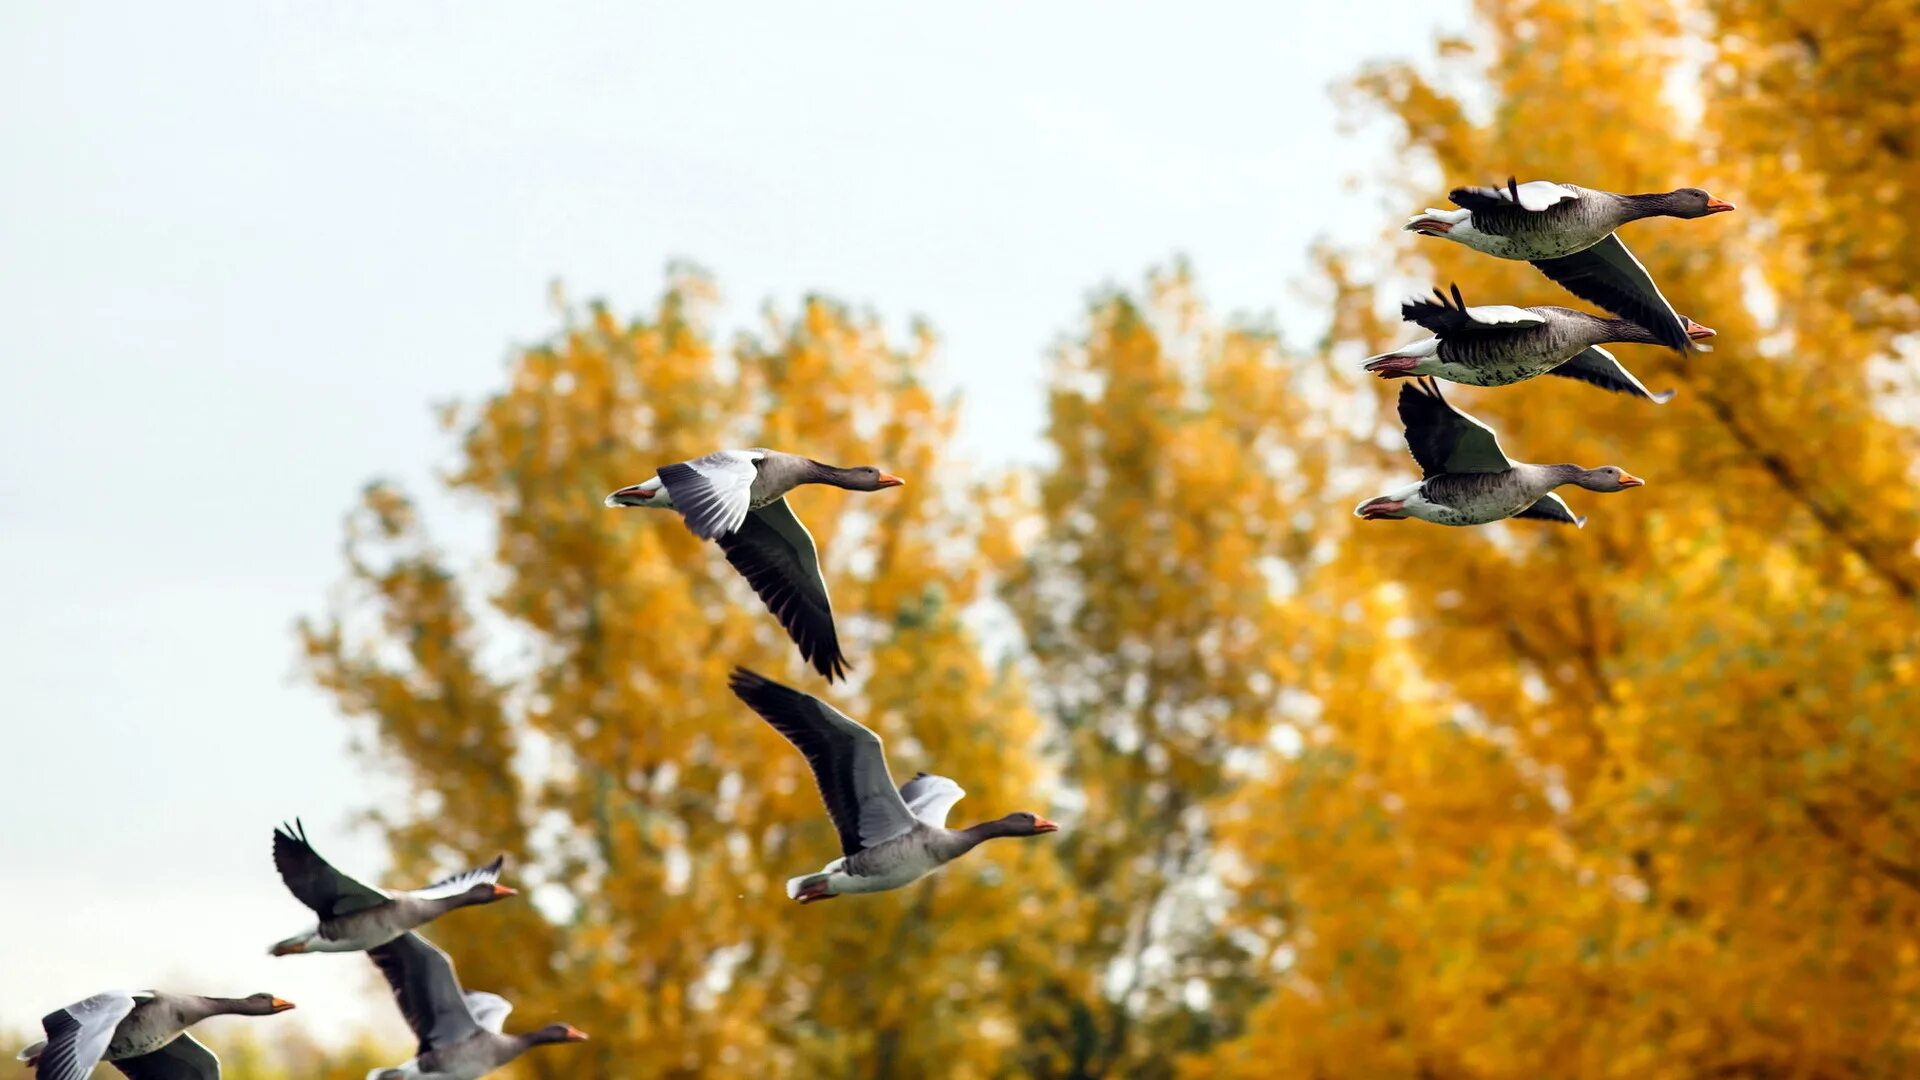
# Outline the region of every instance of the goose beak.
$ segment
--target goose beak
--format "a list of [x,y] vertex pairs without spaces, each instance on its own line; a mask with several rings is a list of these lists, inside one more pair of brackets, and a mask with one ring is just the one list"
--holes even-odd
[[879,487],[884,488],[903,486],[905,483],[904,479],[887,473],[882,473],[877,482]]
[[277,1014],[278,1013],[294,1009],[296,1007],[294,1003],[274,996],[271,1000],[272,1011]]
[[1735,204],[1715,198],[1710,197],[1705,205],[1708,213],[1730,212],[1736,209]]
[[604,498],[604,505],[610,508],[616,508],[648,505],[655,492],[645,490],[645,485],[633,485],[614,491]]
[[1620,476],[1619,483],[1622,488],[1626,488],[1644,486],[1645,481],[1623,471]]
[[1704,326],[1688,319],[1686,326],[1686,334],[1690,340],[1697,341],[1705,340],[1716,336],[1716,331],[1709,327]]
[[502,899],[517,895],[517,890],[503,885],[494,884],[492,894],[495,899]]
[[565,1030],[565,1041],[572,1042],[581,1042],[588,1041],[589,1037],[586,1033],[569,1025]]
[[1045,818],[1036,818],[1034,826],[1036,833],[1049,833],[1059,831],[1059,825]]

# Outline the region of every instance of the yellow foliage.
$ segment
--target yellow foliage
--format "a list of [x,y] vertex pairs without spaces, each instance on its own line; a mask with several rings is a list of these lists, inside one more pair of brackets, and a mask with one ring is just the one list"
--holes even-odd
[[[1403,284],[1458,283],[1477,303],[1574,303],[1529,268],[1382,228],[1400,279],[1370,283],[1340,251],[1322,255],[1334,302],[1332,340],[1314,356],[1211,316],[1184,266],[1097,298],[1048,373],[1048,467],[976,483],[949,456],[956,407],[927,388],[932,332],[890,342],[877,323],[817,297],[728,344],[715,341],[710,282],[684,271],[643,319],[577,311],[555,341],[515,357],[499,394],[450,413],[461,451],[448,483],[493,529],[479,570],[437,546],[408,494],[374,484],[349,522],[349,580],[333,612],[303,628],[313,675],[369,732],[369,758],[402,773],[412,803],[383,818],[403,878],[508,852],[534,903],[501,905],[440,936],[471,985],[508,994],[522,1023],[567,1019],[595,1040],[519,1064],[519,1077],[773,1076],[1514,1078],[1901,1077],[1920,1072],[1920,806],[1909,792],[1920,765],[1920,514],[1911,348],[1918,277],[1920,14],[1909,0],[1479,0],[1474,33],[1438,42],[1432,62],[1371,67],[1349,89],[1355,107],[1395,122],[1403,145],[1384,189],[1415,210],[1455,183],[1544,176],[1629,192],[1698,184],[1742,206],[1733,216],[1634,224],[1626,237],[1683,312],[1720,330],[1715,353],[1679,359],[1647,348],[1623,360],[1678,398],[1663,408],[1551,379],[1458,395],[1522,459],[1624,465],[1651,485],[1607,500],[1573,493],[1585,531],[1521,523],[1468,531],[1353,521],[1354,501],[1411,472],[1384,388],[1351,362],[1406,332],[1384,312]],[[855,680],[825,695],[887,736],[898,769],[936,768],[970,789],[957,814],[1049,810],[1069,827],[1045,842],[994,847],[909,890],[799,909],[780,885],[835,853],[803,762],[724,690],[739,662],[809,685],[783,635],[718,555],[668,517],[607,512],[600,495],[697,452],[759,443],[902,473],[910,485],[881,498],[810,489],[795,497],[821,544]]]

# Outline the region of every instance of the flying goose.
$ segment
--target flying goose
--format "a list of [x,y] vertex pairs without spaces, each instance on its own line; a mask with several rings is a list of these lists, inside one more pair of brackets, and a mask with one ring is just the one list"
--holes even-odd
[[316,853],[308,841],[302,825],[297,820],[293,826],[281,826],[274,834],[274,862],[288,890],[320,918],[316,927],[275,944],[269,952],[276,956],[312,952],[359,952],[381,945],[454,909],[494,902],[517,894],[515,890],[495,883],[504,863],[504,855],[481,867],[460,873],[413,891],[386,891],[367,886],[341,873]]
[[399,1066],[370,1070],[365,1080],[477,1080],[516,1059],[533,1046],[586,1040],[588,1035],[568,1025],[556,1023],[521,1035],[504,1035],[501,1029],[513,1006],[498,995],[462,989],[449,956],[418,934],[410,931],[367,952],[388,981],[404,1019],[419,1040],[417,1057]]
[[1460,210],[1428,210],[1411,218],[1403,228],[1424,235],[1439,236],[1501,258],[1528,261],[1573,294],[1650,329],[1660,344],[1685,352],[1689,347],[1691,322],[1676,314],[1645,270],[1614,233],[1623,224],[1651,216],[1695,218],[1733,210],[1735,206],[1694,187],[1664,193],[1626,195],[1543,181],[1519,184],[1511,177],[1506,187],[1461,187],[1448,195]]
[[1057,831],[1058,825],[1024,810],[961,830],[946,829],[947,813],[966,793],[951,779],[922,772],[895,790],[879,735],[818,699],[766,679],[746,669],[736,667],[728,683],[735,694],[807,757],[829,815],[840,837],[843,854],[817,872],[789,879],[786,894],[804,904],[845,894],[887,891],[908,885],[992,838],[1033,836]]
[[[1465,306],[1458,285],[1452,286],[1451,297],[1435,288],[1435,301],[1417,297],[1402,304],[1402,317],[1436,336],[1367,359],[1363,368],[1386,379],[1426,375],[1476,386],[1506,386],[1544,373],[1567,377],[1664,404],[1674,391],[1653,394],[1600,345],[1613,342],[1658,343],[1654,335],[1641,325],[1625,319],[1600,317],[1563,307]],[[1696,339],[1713,336],[1713,330],[1687,320],[1689,336]]]
[[221,1070],[216,1056],[186,1032],[188,1028],[207,1018],[222,1015],[265,1016],[294,1008],[293,1004],[265,992],[238,999],[144,991],[115,990],[101,993],[46,1015],[41,1022],[47,1038],[19,1052],[17,1059],[34,1068],[36,1080],[84,1080],[102,1060],[112,1063],[131,1080],[217,1080]]
[[678,510],[694,535],[717,542],[729,561],[777,617],[805,660],[830,682],[844,676],[847,665],[839,645],[830,602],[813,538],[786,502],[785,494],[801,484],[825,484],[853,491],[873,491],[902,485],[905,481],[871,466],[848,468],[830,466],[801,456],[759,448],[719,451],[697,459],[661,467],[656,478],[611,492],[604,501],[608,507],[652,507]]
[[1401,388],[1398,407],[1411,453],[1424,472],[1422,481],[1361,503],[1354,513],[1367,520],[1414,518],[1449,526],[1479,525],[1511,517],[1540,519],[1582,526],[1586,519],[1574,515],[1552,489],[1570,483],[1596,492],[1616,492],[1645,482],[1612,465],[1590,470],[1570,464],[1544,466],[1510,461],[1499,447],[1494,431],[1448,404],[1431,378],[1422,378]]

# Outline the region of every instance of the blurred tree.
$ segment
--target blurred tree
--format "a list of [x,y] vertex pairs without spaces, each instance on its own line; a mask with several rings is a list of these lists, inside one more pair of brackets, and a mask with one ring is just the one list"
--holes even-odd
[[1070,907],[1035,937],[1048,954],[1041,976],[1059,980],[1023,1020],[1022,1074],[1041,1077],[1155,1076],[1170,1070],[1173,1054],[1233,1031],[1255,991],[1244,948],[1222,930],[1207,808],[1234,790],[1233,758],[1263,744],[1292,667],[1286,649],[1297,636],[1288,609],[1289,583],[1314,550],[1310,522],[1324,481],[1321,419],[1299,391],[1306,374],[1285,366],[1271,332],[1221,328],[1205,313],[1184,265],[1152,278],[1143,297],[1111,292],[1093,301],[1084,338],[1060,349],[1052,376],[1048,437],[1057,458],[1041,477],[1038,537],[1003,591],[1029,642],[1046,712],[1060,728],[1062,769],[1085,801],[1085,822],[1060,845],[1075,889]]
[[[706,322],[713,289],[698,273],[678,272],[654,313],[626,324],[594,306],[554,342],[514,357],[504,391],[447,415],[463,442],[448,484],[487,512],[496,544],[484,567],[464,573],[428,537],[411,500],[388,485],[373,485],[348,525],[349,581],[333,613],[302,628],[313,673],[348,713],[370,721],[370,754],[401,771],[411,805],[383,817],[402,878],[505,850],[534,903],[501,906],[434,937],[455,956],[465,981],[514,999],[521,1024],[563,1019],[587,1030],[594,1041],[525,1059],[513,1076],[996,1076],[1036,987],[1013,984],[996,958],[1021,949],[1055,877],[1045,844],[995,846],[922,887],[802,909],[785,900],[782,882],[838,854],[804,761],[725,690],[725,674],[739,662],[819,693],[882,732],[903,775],[924,767],[957,777],[970,792],[954,817],[1050,809],[1032,751],[1038,725],[1018,684],[991,673],[961,618],[983,590],[982,536],[994,528],[947,449],[956,412],[923,382],[935,342],[923,328],[897,349],[875,323],[818,298],[721,349]],[[603,493],[712,448],[766,444],[845,464],[876,463],[909,478],[904,490],[854,499],[826,487],[795,496],[821,545],[856,683],[828,690],[803,673],[781,631],[714,549],[695,540],[674,516],[605,510]]]
[[[1552,381],[1455,396],[1530,461],[1618,462],[1653,481],[1643,492],[1578,505],[1594,519],[1584,532],[1509,525],[1482,531],[1325,523],[1340,555],[1304,585],[1322,639],[1309,682],[1322,710],[1298,755],[1275,755],[1264,792],[1220,809],[1245,921],[1285,921],[1266,941],[1279,976],[1246,1037],[1191,1061],[1191,1075],[1445,1077],[1899,1077],[1919,1069],[1920,808],[1909,779],[1920,763],[1919,566],[1912,380],[1896,372],[1895,334],[1911,329],[1909,245],[1882,243],[1890,224],[1824,194],[1863,181],[1883,200],[1911,190],[1911,163],[1880,111],[1912,100],[1912,3],[1844,4],[1817,17],[1788,5],[1482,0],[1472,41],[1443,41],[1438,69],[1383,65],[1357,80],[1357,99],[1400,125],[1394,201],[1418,209],[1452,183],[1535,175],[1636,192],[1697,183],[1741,204],[1739,215],[1631,226],[1627,238],[1682,310],[1721,330],[1717,353],[1683,361],[1643,352],[1631,362],[1682,389],[1665,410]],[[1405,284],[1457,282],[1480,303],[1567,303],[1529,268],[1394,234]],[[1333,258],[1345,355],[1399,336],[1371,313],[1381,298]],[[1780,188],[1778,161],[1811,162],[1829,140],[1885,165],[1866,181],[1830,160]],[[1410,470],[1382,390],[1376,474],[1355,495]],[[1806,116],[1788,78],[1832,93]],[[1821,48],[1786,51],[1809,26]],[[1722,46],[1700,74],[1700,43]],[[1876,119],[1849,134],[1849,109]],[[1686,103],[1709,104],[1696,125]]]

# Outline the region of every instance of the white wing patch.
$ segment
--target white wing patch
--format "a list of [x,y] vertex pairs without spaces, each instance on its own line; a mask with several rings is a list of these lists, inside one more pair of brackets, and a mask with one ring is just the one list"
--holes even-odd
[[43,1022],[48,1037],[37,1066],[36,1076],[44,1080],[82,1080],[89,1076],[106,1051],[118,1026],[136,1006],[136,995],[120,990],[97,994],[49,1015]]
[[406,894],[418,899],[440,899],[460,894],[478,884],[492,884],[497,880],[503,860],[497,859],[489,864],[453,875]]
[[1525,308],[1509,305],[1491,305],[1487,306],[1471,306],[1464,309],[1465,314],[1475,322],[1490,326],[1529,326],[1540,325],[1545,322],[1545,318]]
[[512,1004],[498,995],[482,991],[465,991],[463,997],[475,1020],[483,1029],[501,1034],[506,1017],[514,1010]]
[[922,773],[901,787],[900,794],[913,816],[934,828],[944,828],[950,809],[967,794],[956,782],[946,777]]
[[[1525,210],[1536,212],[1543,211],[1563,201],[1579,199],[1578,191],[1547,181],[1532,181],[1517,185],[1519,197],[1518,205]],[[1496,188],[1502,197],[1512,201],[1512,194],[1506,187]]]
[[750,508],[752,487],[758,476],[757,463],[767,455],[765,449],[719,451],[694,460],[661,467],[658,476],[682,514],[690,530],[704,539],[730,534],[739,528]]

